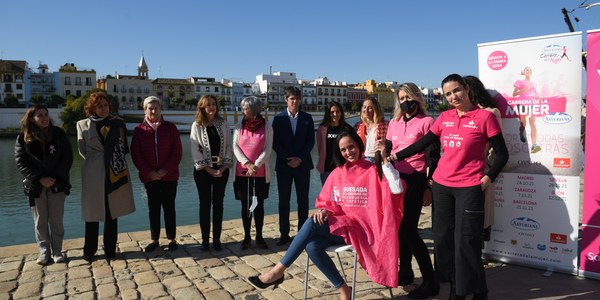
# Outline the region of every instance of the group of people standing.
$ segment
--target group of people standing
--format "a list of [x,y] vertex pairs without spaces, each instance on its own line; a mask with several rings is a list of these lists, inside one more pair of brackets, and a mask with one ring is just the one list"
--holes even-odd
[[[273,149],[276,154],[276,172],[279,197],[279,247],[291,243],[284,258],[269,272],[248,279],[260,289],[284,281],[284,271],[306,249],[309,256],[338,290],[342,299],[348,299],[351,291],[324,250],[331,245],[344,243],[353,245],[359,256],[359,260],[373,281],[390,286],[411,284],[414,279],[411,263],[414,254],[423,278],[421,285],[407,294],[409,298],[422,299],[438,295],[440,282],[451,282],[451,299],[464,299],[465,295],[474,294],[474,299],[487,299],[487,289],[481,256],[482,239],[491,222],[484,215],[491,202],[484,196],[509,157],[498,119],[491,110],[496,105],[483,95],[479,79],[450,74],[442,82],[442,90],[452,109],[444,112],[435,120],[428,115],[422,93],[415,83],[404,83],[398,88],[394,115],[388,123],[377,99],[370,96],[363,102],[360,121],[353,127],[346,122],[342,105],[334,101],[328,104],[322,121],[315,136],[313,117],[300,109],[301,91],[295,87],[285,88],[286,110],[275,116],[271,126],[261,114],[262,104],[257,97],[246,97],[240,103],[244,118],[232,134],[227,121],[220,116],[217,97],[210,95],[200,97],[190,135],[194,177],[199,196],[199,217],[203,250],[210,250],[211,226],[213,250],[222,251],[221,236],[225,188],[232,168],[235,199],[240,200],[244,234],[241,250],[251,247],[251,223],[254,218],[256,247],[266,249],[267,244],[262,235],[264,220],[264,201],[268,198],[271,178],[269,158]],[[77,147],[84,160],[82,170],[82,215],[85,222],[84,259],[92,261],[98,247],[99,222],[104,222],[104,252],[108,259],[115,257],[117,237],[117,218],[135,211],[130,174],[125,157],[130,150],[141,181],[145,185],[149,211],[151,241],[144,249],[148,252],[159,248],[162,207],[169,251],[177,250],[175,203],[182,149],[179,133],[174,124],[164,120],[161,114],[161,100],[153,95],[143,101],[145,118],[135,129],[129,148],[124,121],[111,113],[110,102],[105,92],[94,92],[85,105],[86,118],[77,123]],[[24,177],[24,189],[32,208],[40,254],[38,264],[65,261],[62,252],[64,200],[70,189],[69,172],[72,162],[72,149],[63,130],[53,125],[44,106],[36,105],[29,109],[21,121],[22,132],[17,138],[15,153],[17,165]],[[435,269],[426,246],[417,230],[422,207],[433,203]],[[315,203],[318,211],[309,219],[310,170],[315,168],[310,155],[316,141],[319,159],[316,165],[323,187]],[[295,187],[298,212],[298,235],[290,237],[290,208],[292,183]]]

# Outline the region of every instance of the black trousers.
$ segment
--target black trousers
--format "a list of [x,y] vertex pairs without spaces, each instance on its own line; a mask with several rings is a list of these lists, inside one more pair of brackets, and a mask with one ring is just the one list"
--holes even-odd
[[199,219],[201,232],[203,243],[208,243],[210,237],[211,221],[211,205],[212,208],[213,242],[220,242],[220,237],[222,229],[223,211],[223,204],[225,189],[229,176],[229,168],[223,173],[222,177],[214,177],[204,170],[198,171],[194,169],[194,178],[198,192],[200,204],[199,209]]
[[161,222],[161,206],[164,213],[165,230],[168,239],[175,239],[176,229],[176,218],[175,203],[178,181],[169,181],[155,180],[145,184],[148,200],[149,216],[151,235],[151,240],[158,240],[160,236]]
[[[118,229],[118,218],[112,219],[108,202],[108,196],[105,194],[105,216],[103,237],[104,251],[107,256],[112,256],[116,253],[116,249]],[[94,256],[98,248],[99,226],[99,222],[85,222],[85,235],[83,252],[85,256]]]
[[430,256],[427,247],[418,232],[418,225],[423,204],[423,194],[427,186],[427,178],[425,173],[415,173],[409,174],[401,174],[401,178],[406,181],[407,187],[404,197],[404,204],[403,217],[399,231],[400,251],[400,271],[412,271],[412,256],[414,255],[420,269],[424,281],[434,281],[434,272]]
[[436,267],[442,281],[451,281],[455,283],[456,295],[467,295],[475,293],[487,293],[487,284],[481,256],[481,240],[484,217],[484,193],[479,185],[468,187],[448,187],[434,182],[432,189],[435,204],[433,230],[435,246]]
[[299,167],[293,169],[289,167],[286,171],[277,171],[277,183],[279,195],[279,203],[278,207],[279,217],[279,228],[281,236],[288,236],[290,231],[290,207],[292,183],[294,183],[297,197],[298,227],[298,232],[308,217],[309,202],[310,171]]
[[[241,214],[244,230],[244,235],[246,240],[250,239],[252,216],[254,216],[255,225],[257,238],[262,238],[262,231],[264,223],[264,205],[265,197],[268,197],[268,192],[270,184],[266,182],[265,177],[250,178],[241,176],[236,176],[234,187],[236,198],[241,201]],[[258,200],[257,205],[252,213],[249,212],[249,207],[252,202],[252,197],[256,194]]]

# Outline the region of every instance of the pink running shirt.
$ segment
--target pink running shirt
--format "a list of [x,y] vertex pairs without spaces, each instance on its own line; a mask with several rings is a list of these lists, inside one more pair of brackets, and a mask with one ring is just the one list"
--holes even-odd
[[484,170],[486,158],[485,153],[486,146],[489,138],[501,133],[501,128],[495,116],[490,112],[474,106],[472,110],[466,113],[461,117],[458,116],[456,109],[449,110],[442,113],[435,122],[431,129],[432,133],[439,136],[443,153],[433,177],[436,182],[449,187],[468,187],[481,184],[480,180],[484,175]]

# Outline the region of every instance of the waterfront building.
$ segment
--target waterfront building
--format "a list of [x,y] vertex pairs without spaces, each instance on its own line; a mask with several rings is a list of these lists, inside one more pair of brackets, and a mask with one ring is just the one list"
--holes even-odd
[[45,103],[49,101],[52,95],[56,93],[56,89],[54,81],[54,73],[50,72],[47,64],[38,63],[37,73],[33,72],[30,72],[29,78],[28,82],[30,83],[31,91],[31,96],[39,95],[43,99]]
[[256,80],[252,85],[252,92],[256,95],[264,95],[267,103],[271,111],[281,111],[286,108],[285,95],[285,88],[289,86],[294,86],[301,89],[301,83],[296,77],[296,73],[290,72],[276,72],[272,74],[261,74],[256,76]]
[[242,99],[247,95],[251,95],[251,89],[250,94],[246,94],[245,87],[246,84],[243,82],[236,82],[231,80],[225,79],[221,79],[222,88],[222,94],[229,105],[229,110],[239,110],[239,106]]
[[360,111],[360,110],[362,106],[362,102],[365,100],[368,95],[367,90],[365,89],[352,86],[347,87],[347,101],[351,103],[352,110],[356,111]]
[[316,87],[312,82],[304,81],[303,79],[302,84],[302,89],[301,87],[302,95],[302,109],[308,111],[315,111],[317,110],[317,106]]
[[115,77],[108,75],[104,78],[97,81],[97,87],[106,90],[109,95],[116,97],[119,101],[119,109],[142,109],[142,103],[145,98],[151,95],[152,87],[152,82],[148,77],[148,66],[143,55],[142,55],[138,64],[138,75],[121,75],[117,74]]
[[163,109],[174,108],[180,108],[185,106],[185,100],[195,98],[194,85],[193,81],[190,79],[164,78],[157,78],[152,81],[152,90],[153,94],[162,99],[164,103],[163,105]]
[[15,97],[18,101],[19,104],[26,104],[31,96],[30,92],[26,94],[26,88],[27,90],[25,79],[29,77],[29,70],[27,61],[17,60],[0,60],[0,103],[4,104],[7,97]]
[[394,92],[392,88],[392,84],[378,83],[375,80],[371,79],[366,81],[362,84],[357,84],[357,87],[366,90],[369,96],[375,96],[379,101],[382,108],[385,112],[389,112],[393,111],[394,107]]
[[71,95],[77,98],[83,96],[90,90],[96,87],[96,72],[94,69],[78,68],[72,63],[66,63],[58,69],[60,70],[54,73],[54,81],[57,94],[64,99]]
[[315,84],[317,91],[317,110],[320,111],[331,101],[337,101],[343,105],[347,100],[347,84],[344,82],[335,81],[337,82],[330,82],[326,76],[322,78],[318,78],[315,80]]

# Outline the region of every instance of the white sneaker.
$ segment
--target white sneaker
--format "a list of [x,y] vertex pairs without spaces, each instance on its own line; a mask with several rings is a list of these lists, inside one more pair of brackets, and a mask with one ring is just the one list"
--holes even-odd
[[49,259],[49,255],[45,253],[42,254],[41,253],[36,261],[37,264],[42,265],[46,265],[48,263]]
[[65,262],[65,258],[62,253],[59,252],[59,253],[53,255],[53,259],[54,263],[61,263]]

